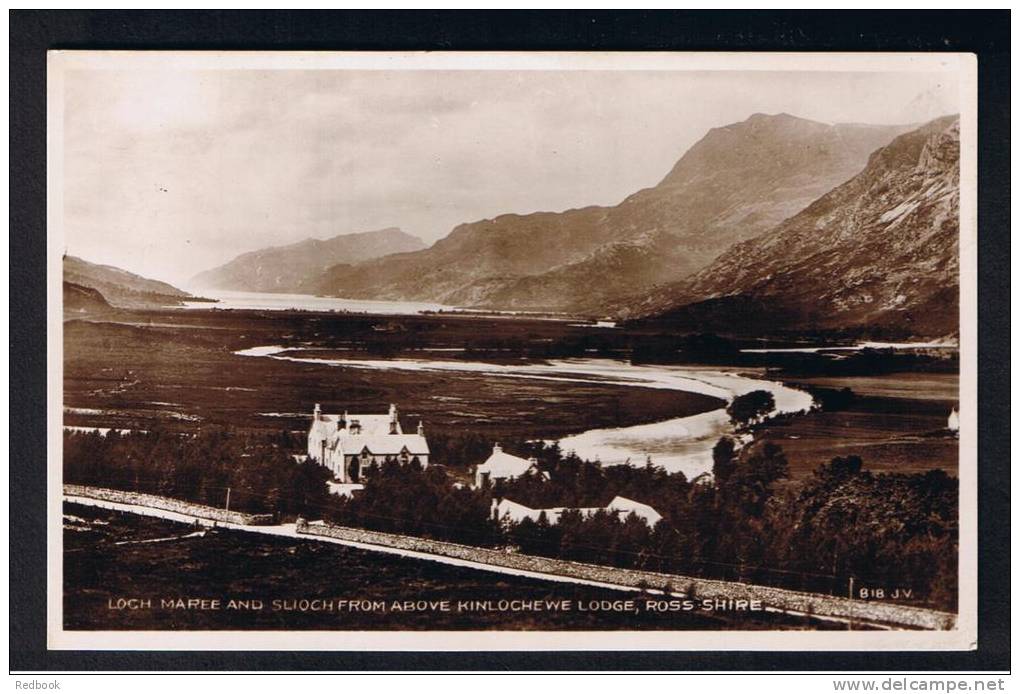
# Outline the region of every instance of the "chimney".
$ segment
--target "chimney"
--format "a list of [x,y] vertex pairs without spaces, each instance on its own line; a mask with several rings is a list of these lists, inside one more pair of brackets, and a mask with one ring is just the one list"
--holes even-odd
[[420,419],[417,429],[417,435],[421,437],[424,437],[424,430],[423,423]]
[[493,447],[493,453],[498,453],[502,452],[502,449],[499,443],[495,443]]
[[313,411],[313,417],[314,421],[321,421],[321,408],[319,403],[315,403]]

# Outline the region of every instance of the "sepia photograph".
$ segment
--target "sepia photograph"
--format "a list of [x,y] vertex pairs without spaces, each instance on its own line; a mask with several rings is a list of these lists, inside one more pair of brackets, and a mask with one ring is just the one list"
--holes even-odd
[[965,53],[742,53],[200,52],[55,50],[48,54],[48,641],[53,649],[362,650],[969,650],[977,636],[977,96],[977,60]]

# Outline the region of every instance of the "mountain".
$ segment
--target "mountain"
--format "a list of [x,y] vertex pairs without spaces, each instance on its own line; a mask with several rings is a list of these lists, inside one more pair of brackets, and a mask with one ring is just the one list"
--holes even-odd
[[774,329],[823,330],[863,328],[917,336],[946,336],[958,331],[959,231],[959,118],[949,115],[900,136],[871,155],[865,168],[855,177],[827,193],[768,233],[733,246],[706,268],[688,279],[654,291],[622,313],[643,316],[691,328],[729,331]]
[[113,309],[98,290],[64,281],[63,286],[63,309],[65,313],[87,313],[99,311],[109,311]]
[[167,283],[142,277],[113,266],[95,264],[73,256],[65,255],[63,259],[63,282],[95,290],[108,302],[114,306],[128,308],[150,308],[156,306],[171,306],[180,305],[184,299],[193,299],[191,295]]
[[223,265],[198,274],[189,283],[194,286],[202,288],[262,292],[299,292],[309,276],[315,276],[332,266],[342,263],[356,263],[396,253],[422,250],[426,246],[419,238],[405,233],[396,227],[375,231],[342,235],[323,240],[310,238],[291,245],[267,248],[242,254]]
[[305,284],[306,291],[354,298],[413,299],[476,307],[582,312],[597,308],[612,299],[637,293],[660,283],[678,280],[704,267],[729,246],[763,233],[862,169],[870,153],[904,131],[904,127],[817,123],[785,114],[769,115],[757,114],[742,122],[711,130],[685,153],[659,185],[635,193],[614,207],[589,207],[557,213],[512,214],[461,225],[428,249],[367,262],[336,266]]

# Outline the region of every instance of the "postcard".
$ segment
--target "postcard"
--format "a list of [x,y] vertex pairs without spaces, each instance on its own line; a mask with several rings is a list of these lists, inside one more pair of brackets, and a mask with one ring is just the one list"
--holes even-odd
[[52,51],[48,73],[49,647],[59,649],[455,651],[542,650],[964,650],[976,647],[977,538],[976,271],[976,58],[966,53],[521,53]]

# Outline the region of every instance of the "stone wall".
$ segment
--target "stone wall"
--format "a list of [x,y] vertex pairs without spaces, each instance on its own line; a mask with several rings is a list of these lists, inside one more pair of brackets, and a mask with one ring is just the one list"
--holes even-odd
[[[768,607],[809,615],[884,624],[900,627],[939,630],[955,628],[956,616],[950,613],[884,602],[864,601],[763,586],[575,562],[348,527],[299,523],[296,533],[312,537],[319,536],[459,559],[493,566],[639,589],[646,589],[681,595],[698,600],[733,599],[756,600]],[[245,514],[148,494],[74,485],[63,485],[64,496],[80,497],[165,510],[197,518],[241,525],[273,525],[273,516]]]
[[175,512],[199,518],[242,525],[271,525],[275,518],[270,514],[249,514],[221,509],[165,497],[135,492],[66,484],[62,486],[64,495],[75,496],[148,507]]
[[460,559],[513,569],[549,574],[634,588],[657,590],[684,595],[693,599],[739,599],[760,601],[766,606],[804,614],[881,623],[903,627],[938,630],[953,629],[957,617],[952,614],[916,607],[869,601],[862,601],[764,586],[589,564],[515,553],[354,528],[316,524],[299,526],[298,533],[384,546]]

